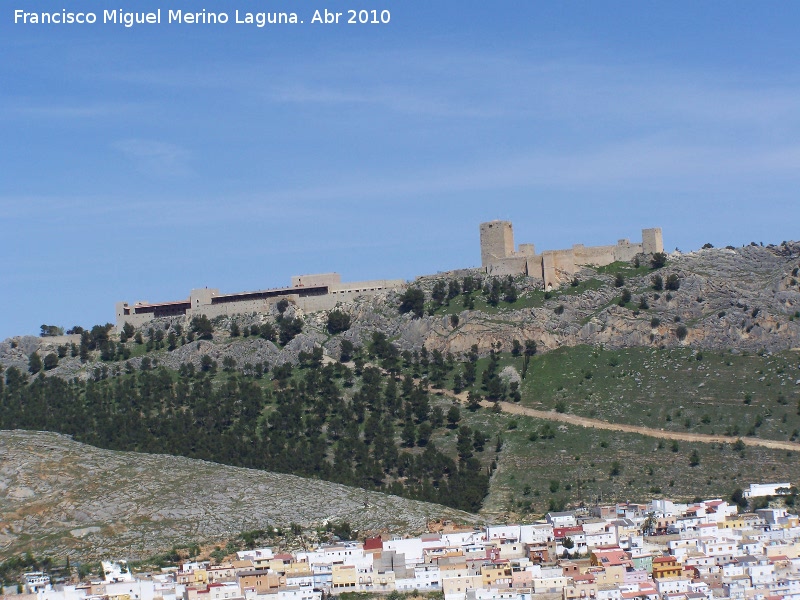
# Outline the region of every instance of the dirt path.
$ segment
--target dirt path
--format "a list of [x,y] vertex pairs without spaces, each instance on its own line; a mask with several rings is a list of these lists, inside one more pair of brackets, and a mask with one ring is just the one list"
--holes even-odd
[[[739,438],[730,436],[676,432],[640,426],[616,423],[551,411],[541,411],[507,402],[499,402],[500,406],[504,412],[571,424],[583,427],[632,433],[658,438],[691,442],[708,443],[734,443],[740,439],[745,445],[766,447],[772,449],[800,452],[800,444],[794,442],[747,437]],[[482,401],[481,405],[488,408],[493,406],[492,402]]]
[[[596,419],[552,411],[542,411],[507,402],[498,402],[503,412],[553,421],[589,428],[638,434],[651,437],[681,441],[704,443],[727,443],[732,444],[740,440],[747,446],[755,446],[778,450],[784,450],[800,452],[800,444],[795,442],[747,437],[737,437],[722,435],[687,433],[619,423],[613,423]],[[467,404],[468,396],[466,391],[456,395],[452,390],[437,388],[431,388],[432,392],[450,397],[463,404]],[[485,400],[480,403],[485,408],[493,409],[494,403]],[[415,378],[414,383],[420,383],[419,379]],[[381,368],[377,365],[368,364],[372,366]]]

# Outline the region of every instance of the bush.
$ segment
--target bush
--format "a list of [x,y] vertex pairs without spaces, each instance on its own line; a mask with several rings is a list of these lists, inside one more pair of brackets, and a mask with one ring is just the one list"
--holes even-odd
[[686,338],[688,334],[688,330],[686,326],[681,324],[675,330],[675,334],[677,338],[681,341],[682,341]]
[[659,291],[663,290],[663,279],[661,275],[657,274],[651,277],[652,286],[654,290]]
[[35,374],[42,370],[42,361],[39,355],[34,351],[29,357],[28,370],[31,374]]
[[662,252],[656,252],[650,260],[650,267],[654,269],[659,269],[667,264],[667,255]]
[[55,353],[51,353],[46,355],[44,359],[43,364],[45,370],[50,370],[54,368],[58,365],[58,357]]
[[355,348],[353,343],[348,340],[342,340],[340,346],[340,362],[344,363],[348,362],[352,359]]
[[200,365],[201,363],[201,370],[204,372],[208,372],[215,373],[217,364],[209,355],[205,354],[201,358]]
[[660,253],[656,253],[652,255],[651,262],[651,268],[656,269],[661,268],[665,266],[667,261],[667,257],[665,253],[661,252]]
[[740,510],[745,510],[748,504],[747,500],[744,496],[742,488],[737,488],[731,495],[731,501],[738,506]]
[[666,289],[672,291],[677,291],[680,287],[680,282],[679,278],[677,274],[670,274],[667,278],[665,285]]
[[269,341],[275,342],[277,338],[277,333],[275,329],[271,323],[265,323],[258,327],[254,325],[252,331],[254,335],[260,335],[260,337]]
[[213,336],[213,328],[212,324],[206,315],[192,317],[191,324],[191,331],[196,334],[201,339],[210,340]]
[[337,309],[335,309],[329,312],[327,322],[327,330],[333,335],[346,331],[350,328],[351,322],[350,316],[346,313]]
[[424,292],[418,288],[408,288],[401,297],[401,303],[399,307],[399,311],[402,315],[411,311],[418,318],[422,317],[424,313]]
[[283,318],[280,323],[280,327],[279,338],[281,345],[285,346],[287,344],[295,337],[302,332],[303,321],[298,318]]

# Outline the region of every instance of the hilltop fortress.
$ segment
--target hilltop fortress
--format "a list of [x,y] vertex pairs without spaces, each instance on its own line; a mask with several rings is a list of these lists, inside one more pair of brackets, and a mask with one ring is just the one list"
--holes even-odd
[[[140,301],[133,304],[118,302],[115,307],[117,328],[121,328],[126,322],[138,328],[154,318],[182,316],[189,318],[202,315],[211,318],[236,314],[269,312],[274,304],[284,298],[306,312],[329,310],[341,302],[348,302],[360,296],[373,295],[383,290],[397,289],[406,283],[402,280],[378,280],[343,283],[338,273],[292,276],[289,287],[220,295],[218,289],[205,288],[192,290],[188,299],[158,303]],[[550,250],[537,255],[533,244],[522,244],[515,250],[512,222],[498,220],[480,224],[481,265],[489,276],[525,275],[539,279],[546,288],[556,287],[574,275],[581,265],[603,266],[617,261],[629,261],[639,254],[652,254],[664,251],[661,228],[642,229],[642,243],[632,243],[626,239],[619,240],[616,245],[588,247],[578,243],[568,250]]]
[[209,318],[236,314],[269,312],[272,306],[281,300],[286,299],[305,311],[310,312],[333,309],[337,303],[350,301],[357,297],[372,295],[384,290],[397,288],[405,284],[405,280],[378,280],[342,283],[339,273],[327,273],[297,276],[293,276],[289,287],[221,295],[218,289],[201,288],[192,290],[188,299],[161,303],[137,302],[131,305],[126,302],[116,302],[116,323],[118,330],[127,322],[138,328],[154,318],[184,316],[190,319],[195,316],[205,315]]
[[615,245],[587,247],[582,244],[573,245],[571,249],[545,251],[537,256],[534,244],[521,244],[515,252],[512,222],[496,220],[480,224],[480,242],[482,266],[488,275],[527,275],[541,280],[546,288],[557,286],[575,273],[581,265],[603,266],[618,261],[631,261],[638,254],[651,254],[663,252],[662,232],[660,228],[642,229],[642,243],[632,243],[627,239],[620,239]]

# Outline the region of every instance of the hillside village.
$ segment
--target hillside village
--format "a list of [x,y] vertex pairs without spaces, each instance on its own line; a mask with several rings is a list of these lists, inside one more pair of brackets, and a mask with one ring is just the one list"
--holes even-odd
[[[435,594],[446,600],[530,600],[533,596],[545,598],[612,600],[708,600],[715,599],[800,600],[800,519],[785,508],[765,507],[741,514],[737,505],[718,498],[681,505],[661,498],[646,504],[622,503],[572,511],[547,513],[544,519],[527,525],[494,525],[481,528],[459,527],[447,521],[439,531],[412,538],[373,537],[360,541],[346,541],[288,554],[267,548],[239,551],[234,560],[189,562],[157,572],[133,575],[125,562],[102,562],[104,579],[53,587],[45,573],[26,573],[15,600],[313,600],[355,592],[365,597],[384,594]],[[742,496],[753,500],[787,493],[789,484],[753,484]]]

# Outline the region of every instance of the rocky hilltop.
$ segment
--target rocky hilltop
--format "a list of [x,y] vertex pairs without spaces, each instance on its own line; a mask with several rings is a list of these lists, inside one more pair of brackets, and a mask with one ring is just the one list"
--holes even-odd
[[[656,270],[643,266],[619,263],[601,269],[583,268],[571,282],[547,293],[532,278],[516,278],[519,297],[515,303],[500,302],[495,308],[480,303],[473,309],[462,307],[460,295],[443,306],[430,307],[431,292],[438,281],[462,280],[466,276],[487,279],[478,269],[421,277],[409,284],[426,292],[426,312],[422,317],[397,312],[402,292],[390,292],[340,306],[351,317],[351,328],[342,335],[330,336],[326,330],[326,313],[305,314],[291,306],[285,316],[302,318],[304,331],[283,347],[261,337],[230,337],[228,333],[234,320],[241,329],[276,321],[277,311],[270,315],[242,315],[214,320],[215,334],[213,341],[196,341],[160,355],[157,363],[175,369],[190,361],[198,367],[204,354],[221,364],[225,357],[232,357],[238,365],[297,363],[299,353],[321,345],[327,354],[338,359],[342,340],[352,341],[356,346],[367,344],[376,330],[382,332],[401,350],[437,349],[460,356],[476,345],[481,356],[500,345],[506,352],[514,339],[535,341],[540,352],[579,344],[601,345],[607,348],[688,346],[698,348],[778,351],[800,346],[800,243],[786,242],[780,245],[708,248],[684,254],[672,254],[664,267]],[[40,338],[26,336],[0,342],[0,364],[26,369],[30,352],[55,352],[58,346],[79,342],[79,336]],[[86,368],[77,357],[65,356],[51,374],[67,377],[86,374]],[[658,276],[664,282],[676,275],[679,288],[654,290],[653,277]],[[151,323],[154,328],[170,326],[175,319],[163,319]],[[631,301],[622,307],[619,301],[624,289],[631,293]],[[139,368],[142,357],[128,359],[132,367]]]
[[[665,267],[656,271],[633,269],[623,284],[633,295],[629,308],[618,305],[621,289],[615,286],[615,275],[588,268],[582,269],[577,278],[577,282],[596,282],[598,286],[572,294],[569,284],[546,300],[538,307],[514,310],[513,304],[490,316],[477,311],[465,311],[459,314],[459,325],[453,328],[448,318],[429,317],[395,328],[402,343],[410,347],[424,346],[463,354],[475,343],[483,354],[499,342],[507,351],[512,339],[535,339],[540,350],[585,344],[616,348],[643,346],[660,347],[689,346],[708,349],[784,350],[800,345],[800,292],[798,272],[800,245],[793,243],[775,247],[748,246],[736,249],[706,249],[686,254],[673,255]],[[658,274],[664,282],[673,274],[678,276],[678,290],[654,290],[652,278]],[[684,340],[674,334],[678,323],[683,323],[688,330]],[[643,297],[648,308],[638,308]]]
[[0,431],[0,559],[30,550],[86,560],[109,556],[148,557],[177,545],[200,543],[232,537],[244,531],[271,526],[287,528],[292,522],[309,529],[326,522],[347,521],[354,529],[409,534],[424,531],[428,520],[442,518],[475,523],[478,517],[444,507],[301,477],[233,467],[178,457],[109,451],[78,443],[66,436],[44,432]]

